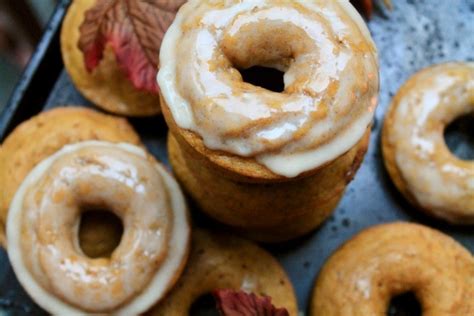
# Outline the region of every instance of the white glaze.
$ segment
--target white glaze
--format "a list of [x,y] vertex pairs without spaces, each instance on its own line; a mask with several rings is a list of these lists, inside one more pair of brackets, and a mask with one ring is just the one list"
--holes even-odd
[[[181,8],[174,22],[167,32],[162,44],[160,56],[160,70],[157,79],[162,93],[176,123],[182,128],[191,130],[199,134],[208,148],[222,150],[241,156],[251,156],[277,174],[292,177],[317,167],[340,156],[358,142],[371,122],[377,101],[378,85],[378,74],[376,50],[366,26],[360,16],[348,1],[278,1],[279,5],[272,5],[273,0],[223,1],[201,1],[191,0]],[[285,93],[276,93],[244,84],[228,59],[232,58],[245,67],[252,66],[252,58],[240,59],[234,56],[245,50],[245,41],[252,41],[252,36],[259,37],[257,30],[245,35],[245,27],[259,25],[262,20],[264,24],[277,23],[293,25],[294,32],[304,34],[301,40],[288,34],[290,40],[282,45],[276,43],[270,55],[291,46],[297,57],[288,65],[280,60],[256,63],[284,70]]]
[[[46,288],[49,280],[35,260],[34,256],[37,252],[38,244],[33,244],[29,249],[25,249],[25,235],[20,227],[37,215],[31,213],[25,214],[23,205],[25,196],[44,178],[48,176],[48,172],[55,163],[60,162],[62,158],[76,152],[90,148],[119,150],[138,159],[147,159],[144,151],[138,147],[126,144],[115,144],[95,142],[85,142],[67,146],[52,156],[44,160],[34,168],[26,178],[15,195],[10,208],[7,221],[7,236],[10,261],[18,279],[26,290],[38,304],[51,313],[61,315],[84,314],[84,310],[59,298],[50,288]],[[190,232],[184,199],[182,194],[175,180],[158,164],[151,164],[152,168],[156,169],[163,183],[164,190],[168,193],[171,212],[169,236],[166,246],[165,255],[159,266],[142,290],[125,303],[114,309],[113,313],[126,315],[142,313],[162,297],[176,277],[176,273],[186,258],[187,244]],[[132,226],[125,224],[125,229],[133,230]],[[148,244],[146,249],[155,247],[155,245]],[[123,239],[116,252],[123,246]],[[121,253],[127,256],[126,248]],[[122,277],[137,277],[132,275],[126,275]],[[28,232],[28,236],[36,234]],[[86,304],[89,312],[91,307]],[[124,181],[123,183],[130,184],[130,182]],[[123,273],[128,273],[126,268]]]
[[363,298],[365,299],[369,299],[371,296],[371,280],[367,277],[363,278],[358,279],[356,282],[355,281],[356,287],[361,293],[363,293]]
[[456,118],[465,114],[474,113],[474,63],[449,63],[428,68],[411,77],[397,95],[391,107],[393,114],[392,124],[387,127],[387,140],[394,149],[395,162],[410,192],[421,207],[432,212],[437,216],[453,222],[466,223],[474,223],[474,189],[472,185],[474,181],[474,163],[470,161],[463,161],[451,154],[444,141],[444,127]]

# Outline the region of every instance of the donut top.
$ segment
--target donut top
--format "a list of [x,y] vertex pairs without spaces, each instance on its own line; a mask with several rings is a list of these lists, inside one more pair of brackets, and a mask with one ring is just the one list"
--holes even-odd
[[[166,34],[161,48],[158,80],[163,97],[178,127],[190,130],[201,136],[206,147],[245,157],[253,157],[276,174],[291,177],[320,166],[338,157],[357,143],[371,122],[377,102],[378,86],[378,68],[376,48],[362,19],[348,1],[264,0],[226,0],[204,1],[192,0],[183,6]],[[245,69],[257,65],[271,67],[284,71],[284,91],[280,93],[267,90],[245,82],[237,69]]]
[[428,68],[410,78],[397,95],[391,108],[391,124],[386,127],[390,129],[388,137],[395,150],[395,161],[409,190],[419,204],[441,217],[454,221],[472,222],[472,217],[474,213],[474,165],[472,161],[458,159],[448,149],[443,136],[446,125],[462,115],[473,113],[474,109],[474,63],[448,63]]
[[343,245],[330,257],[321,270],[311,300],[310,315],[338,316],[343,315],[386,315],[391,298],[402,293],[411,292],[416,296],[422,308],[422,315],[439,316],[461,316],[474,315],[474,258],[469,251],[450,237],[436,230],[421,225],[410,223],[396,222],[371,227],[361,232]]
[[[9,213],[7,229],[9,256],[18,279],[34,299],[44,308],[54,314],[76,314],[80,312],[136,314],[143,312],[163,296],[165,292],[175,281],[177,271],[186,258],[187,239],[189,232],[184,201],[177,185],[156,163],[146,158],[144,151],[137,147],[123,144],[117,145],[101,142],[86,142],[68,146],[39,164],[28,176],[13,199]],[[90,258],[82,253],[77,237],[81,210],[91,208],[110,209],[122,219],[124,231],[121,241],[109,258]]]

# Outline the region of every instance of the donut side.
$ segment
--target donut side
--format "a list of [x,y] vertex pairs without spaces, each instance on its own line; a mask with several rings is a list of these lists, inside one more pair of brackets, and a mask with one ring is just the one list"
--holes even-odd
[[[160,94],[162,112],[169,129],[181,146],[189,148],[192,154],[194,159],[198,160],[204,164],[213,167],[215,171],[220,173],[225,176],[237,180],[251,182],[275,182],[286,181],[285,177],[276,174],[257,162],[252,158],[238,156],[222,151],[213,150],[206,147],[201,137],[193,132],[182,128],[178,126],[173,118],[169,108],[166,102]],[[304,177],[305,174],[301,174],[300,177]]]
[[170,162],[179,181],[201,209],[205,213],[250,238],[258,241],[275,242],[291,239],[309,232],[323,222],[337,205],[343,194],[347,185],[352,179],[362,162],[368,147],[370,131],[368,130],[360,143],[343,156],[311,176],[280,183],[253,183],[241,182],[229,179],[214,171],[213,167],[196,160],[191,153],[179,144],[172,133],[168,133],[168,149]]
[[404,197],[417,207],[421,209],[413,195],[409,191],[406,183],[399,169],[395,160],[395,144],[391,137],[391,131],[394,125],[395,105],[404,93],[403,91],[408,89],[409,87],[403,86],[394,98],[385,116],[382,130],[381,145],[384,165],[389,175],[395,186]]

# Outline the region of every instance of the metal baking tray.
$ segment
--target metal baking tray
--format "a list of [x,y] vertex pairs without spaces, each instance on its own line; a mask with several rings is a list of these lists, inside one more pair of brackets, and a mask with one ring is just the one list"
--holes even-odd
[[[285,268],[291,279],[296,290],[300,311],[306,311],[314,280],[326,259],[344,242],[362,229],[380,223],[396,221],[413,221],[434,227],[452,236],[474,253],[474,227],[454,227],[424,216],[410,206],[393,186],[384,168],[380,148],[380,135],[384,114],[391,99],[403,82],[416,71],[432,64],[449,61],[474,61],[474,0],[432,0],[428,1],[396,0],[393,11],[389,11],[376,1],[376,10],[368,25],[379,50],[381,79],[380,99],[373,126],[370,147],[363,164],[352,183],[348,187],[344,197],[332,216],[317,230],[305,237],[284,244],[263,246],[276,256]],[[40,112],[58,105],[73,105],[92,106],[74,87],[63,66],[59,46],[60,26],[69,1],[65,0],[59,2],[33,57],[0,117],[0,137],[1,141],[19,123]],[[28,296],[18,283],[10,266],[5,252],[0,249],[0,312],[12,315],[45,314]],[[167,164],[166,139],[167,128],[162,117],[130,120],[151,152],[161,161]],[[447,143],[455,154],[469,159],[474,159],[472,142],[473,128],[471,120],[447,132]],[[197,225],[216,225],[194,211]]]

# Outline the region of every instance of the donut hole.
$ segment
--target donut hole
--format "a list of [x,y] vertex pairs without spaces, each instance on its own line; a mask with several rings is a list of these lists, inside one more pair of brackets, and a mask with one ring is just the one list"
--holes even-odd
[[471,113],[457,118],[446,127],[444,132],[444,136],[446,144],[449,149],[454,155],[460,159],[465,160],[474,160],[474,113]]
[[190,316],[218,316],[219,314],[218,310],[217,309],[216,302],[212,294],[211,293],[207,293],[198,297],[193,303],[190,308],[189,313]]
[[422,308],[420,303],[416,296],[413,292],[407,292],[394,296],[391,300],[387,312],[387,316],[422,316]]
[[79,246],[85,255],[90,258],[110,258],[111,255],[120,243],[124,229],[122,221],[116,214],[108,210],[100,208],[85,208],[81,213],[78,235]]
[[233,68],[238,70],[242,76],[243,81],[252,85],[265,88],[270,91],[282,93],[285,89],[284,78],[284,73],[290,70],[298,57],[307,52],[314,52],[315,47],[313,42],[308,36],[307,32],[293,23],[286,22],[279,19],[275,20],[266,19],[264,14],[262,18],[255,21],[248,21],[245,15],[240,15],[232,25],[238,26],[238,29],[228,29],[220,43],[220,47],[227,61],[231,64]]
[[254,66],[247,69],[237,69],[240,73],[242,77],[243,81],[253,85],[261,87],[271,91],[280,93],[284,91],[284,72],[276,69],[267,67],[259,66]]

